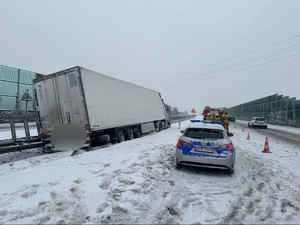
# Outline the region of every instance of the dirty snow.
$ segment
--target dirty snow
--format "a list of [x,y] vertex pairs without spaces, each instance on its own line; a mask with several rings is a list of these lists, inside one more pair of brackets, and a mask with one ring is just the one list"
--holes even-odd
[[[175,168],[174,159],[175,145],[180,135],[177,122],[171,128],[158,133],[154,133],[141,138],[125,142],[76,156],[70,157],[70,152],[64,152],[33,157],[0,165],[0,224],[26,224],[83,223],[163,224],[175,223],[186,224],[200,223],[211,224],[237,223],[252,224],[271,224],[278,223],[291,224],[300,223],[300,182],[299,178],[300,170],[300,156],[299,147],[269,136],[269,143],[271,154],[262,153],[266,137],[257,129],[246,129],[244,133],[239,125],[235,127],[231,123],[230,130],[235,135],[231,138],[237,149],[235,174],[230,176],[223,170],[202,169],[185,167],[179,170]],[[181,122],[181,129],[190,123],[189,121]],[[245,140],[249,131],[251,140]]]

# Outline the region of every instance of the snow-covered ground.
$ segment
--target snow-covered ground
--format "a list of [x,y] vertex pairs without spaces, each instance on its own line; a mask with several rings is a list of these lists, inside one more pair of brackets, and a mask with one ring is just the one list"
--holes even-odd
[[[174,159],[175,145],[180,134],[177,122],[171,128],[158,133],[154,133],[141,138],[71,157],[69,152],[64,152],[47,155],[43,155],[0,165],[0,223],[10,224],[41,223],[45,224],[64,223],[85,223],[164,224],[168,223],[193,224],[199,223],[214,224],[221,223],[276,224],[300,224],[300,182],[299,178],[300,170],[300,147],[269,136],[269,143],[271,154],[262,153],[265,142],[265,136],[261,134],[259,129],[246,129],[244,133],[239,125],[235,127],[231,123],[230,130],[234,134],[232,138],[237,150],[235,174],[230,176],[223,170],[202,169],[186,167],[179,170],[175,168]],[[181,122],[181,128],[185,127],[190,121]],[[249,131],[251,140],[245,140]],[[7,153],[0,156],[7,157]]]

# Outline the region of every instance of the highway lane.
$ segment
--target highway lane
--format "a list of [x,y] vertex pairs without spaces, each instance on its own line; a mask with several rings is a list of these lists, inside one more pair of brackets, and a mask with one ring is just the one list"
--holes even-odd
[[235,126],[233,125],[240,126],[243,128],[248,130],[249,131],[258,132],[267,136],[273,136],[278,138],[285,139],[285,140],[296,144],[300,146],[300,135],[298,134],[293,133],[281,130],[270,128],[268,127],[267,129],[255,128],[248,128],[247,124],[244,124],[246,123],[235,121],[237,122],[232,122],[231,121],[230,126]]

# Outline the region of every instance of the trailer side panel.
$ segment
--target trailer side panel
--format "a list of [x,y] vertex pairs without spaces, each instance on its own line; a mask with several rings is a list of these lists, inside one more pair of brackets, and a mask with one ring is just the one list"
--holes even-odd
[[90,123],[92,130],[113,128],[154,121],[157,121],[166,119],[165,107],[159,93],[155,91],[151,90],[123,81],[98,73],[82,68],[81,69],[81,75],[85,96]]

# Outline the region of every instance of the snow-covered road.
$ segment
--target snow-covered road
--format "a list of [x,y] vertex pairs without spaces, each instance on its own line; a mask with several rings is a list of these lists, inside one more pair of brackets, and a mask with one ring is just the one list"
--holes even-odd
[[[50,224],[59,223],[97,223],[154,224],[178,223],[182,224],[203,223],[209,224],[226,223],[263,223],[268,224],[281,223],[300,223],[300,183],[299,178],[300,164],[300,151],[299,146],[295,146],[278,139],[269,138],[271,154],[261,153],[264,147],[265,137],[257,130],[246,129],[244,133],[241,127],[231,125],[232,139],[237,149],[235,175],[229,176],[225,171],[184,167],[180,170],[176,169],[174,161],[175,145],[180,135],[177,122],[169,129],[137,139],[87,153],[71,157],[69,152],[64,152],[48,155],[42,155],[35,157],[4,164],[0,166],[0,223],[46,223]],[[181,122],[181,128],[187,125],[189,121]],[[251,140],[245,140],[249,131]]]

